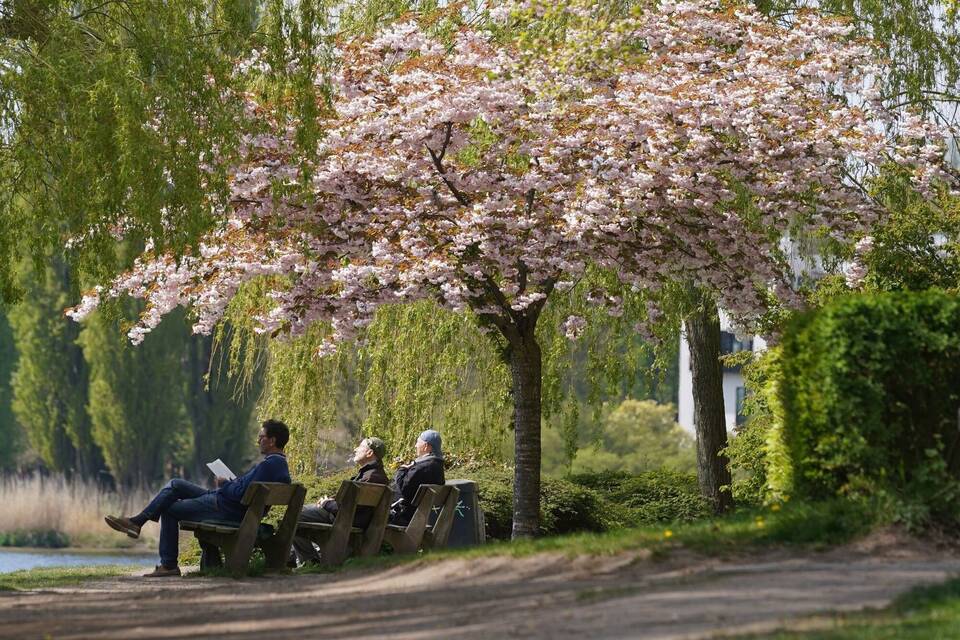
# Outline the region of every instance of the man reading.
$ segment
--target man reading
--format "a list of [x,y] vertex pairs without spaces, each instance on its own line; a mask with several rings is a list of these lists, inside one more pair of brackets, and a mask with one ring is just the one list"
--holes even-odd
[[[171,479],[140,513],[130,517],[106,516],[105,521],[112,528],[133,538],[139,537],[141,527],[149,520],[160,521],[159,557],[160,565],[143,577],[165,577],[181,575],[178,560],[179,521],[183,520],[194,521],[223,521],[241,523],[247,508],[241,501],[251,482],[273,482],[290,483],[291,479],[283,450],[289,439],[289,429],[282,421],[268,420],[262,424],[258,437],[259,452],[264,456],[263,460],[242,475],[232,480],[216,477],[217,490],[210,490],[179,478]],[[219,552],[215,549],[203,548],[204,553]]]

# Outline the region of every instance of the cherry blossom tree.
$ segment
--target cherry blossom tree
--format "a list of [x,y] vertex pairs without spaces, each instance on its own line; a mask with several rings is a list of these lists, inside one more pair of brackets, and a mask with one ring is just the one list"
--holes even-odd
[[[515,460],[514,537],[535,535],[539,516],[541,400],[541,352],[536,335],[537,320],[552,294],[571,288],[592,264],[608,270],[636,291],[655,292],[666,283],[690,282],[714,292],[723,308],[747,325],[773,303],[798,304],[780,240],[794,233],[846,237],[863,232],[880,212],[864,188],[881,165],[897,162],[910,172],[913,187],[927,193],[949,178],[941,167],[943,132],[918,117],[898,118],[883,108],[871,81],[883,72],[869,43],[851,41],[847,25],[807,12],[798,13],[790,29],[776,25],[745,4],[690,0],[614,17],[594,1],[562,4],[563,28],[543,28],[545,6],[534,3],[494,10],[491,30],[465,26],[451,35],[412,20],[394,25],[374,37],[340,43],[335,73],[318,70],[315,82],[333,87],[333,103],[322,110],[326,132],[309,163],[295,161],[295,126],[266,105],[249,102],[248,112],[266,125],[263,134],[244,139],[243,161],[231,171],[231,202],[220,227],[191,254],[178,259],[149,250],[113,284],[89,293],[71,315],[80,319],[105,296],[131,295],[147,299],[148,308],[129,336],[135,343],[179,304],[194,307],[197,332],[210,332],[239,288],[254,279],[273,275],[272,306],[257,320],[265,333],[299,335],[315,322],[330,322],[331,337],[319,356],[360,333],[381,305],[432,298],[448,309],[468,311],[507,343],[515,406]],[[623,312],[620,297],[598,290],[594,300],[613,316]],[[513,23],[522,23],[532,45],[517,44],[503,35]],[[581,332],[584,320],[572,315],[562,326],[572,340]]]

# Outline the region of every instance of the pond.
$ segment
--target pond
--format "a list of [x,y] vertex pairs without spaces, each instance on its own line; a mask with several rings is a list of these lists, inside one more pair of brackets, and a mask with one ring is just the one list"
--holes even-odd
[[0,573],[6,573],[23,569],[31,569],[41,567],[69,566],[116,565],[129,565],[133,567],[141,566],[145,568],[152,568],[156,561],[155,555],[149,554],[136,554],[89,552],[79,552],[75,550],[25,549],[1,548],[0,553]]

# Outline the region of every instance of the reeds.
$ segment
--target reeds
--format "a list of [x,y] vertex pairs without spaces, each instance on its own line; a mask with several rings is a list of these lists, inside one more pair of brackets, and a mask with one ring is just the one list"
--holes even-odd
[[[0,533],[29,532],[56,532],[66,537],[71,547],[134,547],[138,542],[108,528],[103,518],[107,513],[129,515],[140,511],[150,498],[144,491],[116,493],[103,490],[96,483],[75,479],[68,480],[60,475],[44,476],[33,475],[25,477],[15,476],[0,477]],[[149,522],[142,531],[140,541],[153,546],[158,536],[157,525]]]

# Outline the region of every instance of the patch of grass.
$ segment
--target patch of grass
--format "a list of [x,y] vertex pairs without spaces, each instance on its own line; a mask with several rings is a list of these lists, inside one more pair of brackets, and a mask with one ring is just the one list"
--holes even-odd
[[826,628],[810,631],[784,631],[770,635],[748,637],[772,640],[953,640],[960,638],[960,577],[940,585],[917,588],[900,597],[888,608],[876,611],[838,616],[822,623]]
[[485,545],[463,549],[449,549],[422,554],[349,559],[341,568],[301,567],[296,573],[326,573],[343,569],[384,568],[414,561],[430,561],[451,558],[474,558],[505,555],[520,557],[540,553],[561,553],[572,557],[584,555],[612,555],[623,552],[647,550],[655,555],[663,555],[673,549],[685,548],[709,555],[715,555],[752,548],[774,546],[795,546],[823,548],[848,542],[871,531],[875,526],[886,523],[883,510],[871,501],[832,500],[827,502],[811,503],[794,502],[763,508],[741,510],[729,516],[703,519],[691,522],[622,529],[600,533],[581,533],[514,541],[492,541]]
[[20,570],[8,573],[0,574],[0,591],[14,591],[58,587],[79,584],[87,580],[125,575],[131,572],[132,567],[120,565],[104,565],[100,566],[74,567],[50,567]]

